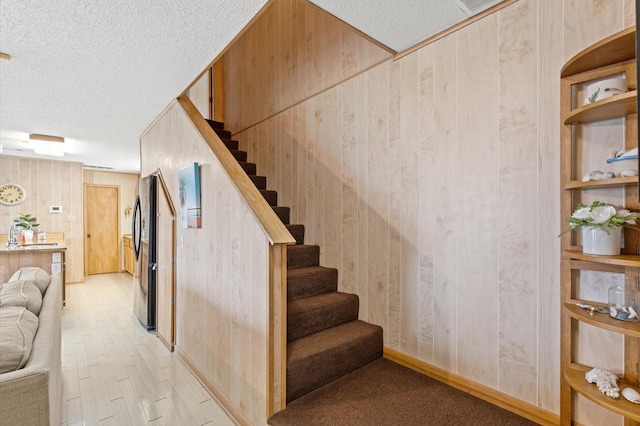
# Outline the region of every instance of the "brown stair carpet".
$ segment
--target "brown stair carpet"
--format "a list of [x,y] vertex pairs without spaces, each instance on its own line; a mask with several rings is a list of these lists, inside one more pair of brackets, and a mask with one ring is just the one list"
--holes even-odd
[[305,230],[304,225],[298,224],[285,224],[286,227],[296,241],[296,245],[300,245],[304,243],[304,236]]
[[247,153],[239,150],[230,132],[226,131],[222,123],[209,121],[211,125],[280,219],[296,240],[296,245],[287,247],[287,294],[288,298],[287,311],[287,401],[292,401],[305,394],[321,387],[354,370],[382,356],[383,340],[381,327],[358,320],[359,300],[357,295],[337,292],[338,273],[336,269],[319,266],[320,246],[304,244],[304,224],[290,224],[290,208],[285,206],[278,206],[278,195],[276,191],[268,190],[266,177],[257,175],[255,164],[247,162]]
[[449,426],[533,426],[535,423],[464,392],[444,384],[386,359],[380,358],[336,380],[289,403],[286,409],[274,415],[268,422],[271,426],[345,426],[422,426],[426,425]]
[[290,269],[302,268],[319,265],[320,247],[316,245],[302,245],[289,246],[287,249],[287,268]]
[[338,272],[336,268],[328,268],[320,266],[311,266],[311,267],[292,269],[288,270],[287,279],[287,296],[289,303],[300,298],[310,297],[325,293],[337,292]]
[[298,339],[287,344],[287,354],[286,393],[288,402],[293,400],[332,381],[382,356],[383,347],[381,327],[357,320],[348,322]]
[[332,292],[311,297],[307,297],[288,302],[287,309],[287,338],[289,342],[300,338],[350,321],[354,321],[358,319],[359,299],[357,295],[337,292]]

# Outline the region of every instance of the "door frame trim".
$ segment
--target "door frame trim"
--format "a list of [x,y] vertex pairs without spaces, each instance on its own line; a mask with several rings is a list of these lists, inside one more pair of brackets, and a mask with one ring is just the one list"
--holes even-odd
[[[157,169],[155,173],[158,179],[158,191],[162,190],[169,205],[169,208],[173,217],[173,223],[171,233],[171,239],[172,243],[171,248],[172,257],[171,268],[171,331],[170,342],[168,342],[158,333],[159,338],[171,352],[173,352],[176,344],[176,300],[177,296],[176,279],[176,225],[177,221],[175,204],[173,202],[170,192],[160,169]],[[157,287],[156,289],[156,301],[157,299]],[[157,314],[158,307],[156,307],[156,316]],[[156,325],[156,333],[157,331],[157,323]]]

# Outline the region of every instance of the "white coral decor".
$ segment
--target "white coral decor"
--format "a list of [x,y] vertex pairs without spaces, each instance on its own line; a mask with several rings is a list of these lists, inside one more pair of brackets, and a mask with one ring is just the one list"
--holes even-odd
[[586,373],[585,374],[585,379],[590,383],[595,383],[600,391],[610,397],[615,398],[619,398],[620,393],[620,389],[617,385],[618,377],[614,374],[608,371],[596,368],[594,368]]

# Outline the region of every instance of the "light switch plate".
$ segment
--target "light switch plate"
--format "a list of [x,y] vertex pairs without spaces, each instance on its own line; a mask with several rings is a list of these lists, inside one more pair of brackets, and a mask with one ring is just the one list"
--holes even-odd
[[52,263],[51,268],[51,273],[54,274],[61,273],[61,263]]
[[55,263],[60,263],[61,261],[61,253],[53,253],[52,256],[52,262]]

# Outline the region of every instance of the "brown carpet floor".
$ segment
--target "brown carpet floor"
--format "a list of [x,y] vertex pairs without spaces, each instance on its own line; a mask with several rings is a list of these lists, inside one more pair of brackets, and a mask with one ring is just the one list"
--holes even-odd
[[386,359],[380,358],[351,373],[332,382],[289,403],[286,409],[272,417],[268,423],[273,426],[306,425],[347,425],[351,426],[398,425],[406,426],[419,425],[528,426],[537,424],[466,393],[446,385]]

